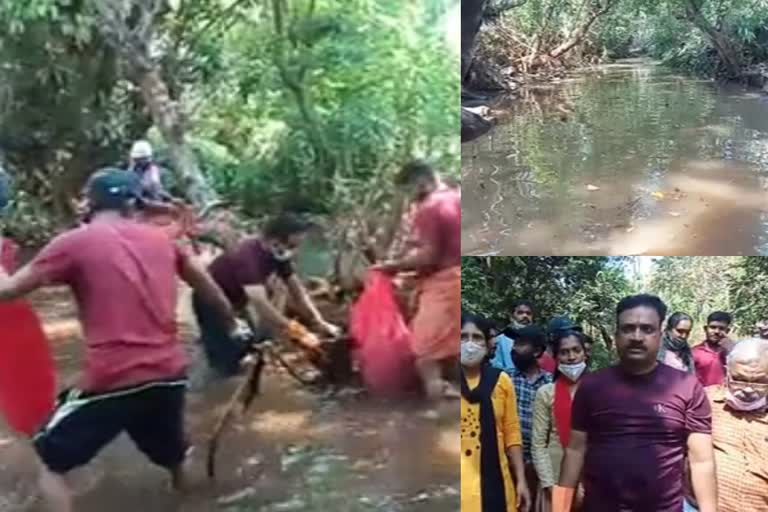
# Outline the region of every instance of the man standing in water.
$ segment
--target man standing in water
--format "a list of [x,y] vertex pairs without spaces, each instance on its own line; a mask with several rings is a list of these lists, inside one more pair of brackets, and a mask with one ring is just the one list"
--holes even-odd
[[417,204],[413,222],[415,248],[399,259],[382,263],[373,268],[392,273],[405,272],[417,272],[420,278],[417,311],[412,323],[412,348],[417,360],[417,368],[429,400],[436,401],[444,396],[459,397],[458,390],[453,389],[443,377],[443,372],[447,367],[454,368],[458,360],[460,348],[456,341],[461,336],[459,323],[461,274],[461,200],[460,191],[446,186],[431,165],[422,161],[413,161],[403,167],[397,178],[397,183],[410,189]]
[[108,443],[125,431],[151,461],[169,471],[175,488],[183,489],[184,465],[187,446],[184,430],[185,376],[186,354],[178,338],[176,323],[177,275],[183,279],[213,307],[231,332],[237,328],[230,306],[223,294],[203,269],[198,267],[159,231],[129,219],[137,191],[136,178],[126,171],[104,170],[92,175],[86,188],[92,215],[89,225],[63,233],[47,245],[32,262],[10,277],[0,271],[0,300],[13,300],[48,285],[65,284],[70,286],[77,300],[85,337],[84,374],[78,388],[63,393],[51,418],[34,439],[34,446],[42,462],[40,481],[41,492],[53,512],[72,512],[72,494],[64,478],[68,472],[89,462]]
[[729,344],[728,337],[732,320],[731,315],[726,312],[718,311],[710,314],[704,327],[706,337],[704,342],[692,349],[696,374],[703,386],[719,385],[723,383],[725,378],[725,361]]
[[597,371],[585,377],[574,398],[571,437],[563,462],[559,484],[553,491],[553,512],[569,511],[579,481],[586,490],[582,512],[680,512],[683,507],[683,477],[686,452],[690,463],[694,494],[702,512],[715,512],[717,508],[717,488],[712,440],[712,412],[704,390],[694,376],[659,363],[657,359],[666,307],[658,297],[644,294],[624,298],[617,306],[616,345],[620,360],[620,365]]

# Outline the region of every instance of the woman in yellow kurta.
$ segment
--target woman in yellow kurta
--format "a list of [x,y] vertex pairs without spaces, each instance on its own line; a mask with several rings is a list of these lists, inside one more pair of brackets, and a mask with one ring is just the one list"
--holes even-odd
[[487,361],[489,338],[486,322],[476,316],[462,315],[461,324],[461,368],[462,372],[461,425],[461,512],[528,512],[530,505],[530,497],[524,474],[521,432],[513,383],[508,375],[492,367]]

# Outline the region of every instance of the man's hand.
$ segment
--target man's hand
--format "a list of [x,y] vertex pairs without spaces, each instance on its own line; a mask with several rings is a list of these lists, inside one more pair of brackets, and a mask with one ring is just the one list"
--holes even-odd
[[326,334],[330,337],[335,339],[339,337],[341,333],[341,328],[331,323],[322,320],[317,322],[318,330],[322,333]]
[[400,269],[400,263],[396,261],[392,260],[387,260],[372,266],[370,270],[375,270],[383,272],[390,274],[396,274]]
[[518,512],[529,512],[531,505],[531,496],[526,481],[522,481],[517,483],[516,488],[516,503]]

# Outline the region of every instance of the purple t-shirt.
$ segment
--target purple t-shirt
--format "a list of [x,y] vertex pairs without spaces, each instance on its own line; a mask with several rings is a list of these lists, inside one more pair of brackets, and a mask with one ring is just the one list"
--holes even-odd
[[585,490],[584,512],[677,512],[682,511],[684,462],[688,434],[693,433],[711,434],[711,408],[702,387],[694,375],[682,372],[660,363],[651,373],[641,376],[628,375],[618,367],[607,368],[585,376],[575,396],[572,417],[572,429],[586,432],[588,437],[582,480]]
[[244,307],[247,302],[245,286],[252,285],[266,284],[269,277],[275,273],[285,280],[295,272],[291,261],[278,261],[259,238],[250,238],[241,243],[237,248],[218,257],[209,267],[209,272],[235,308],[240,309]]

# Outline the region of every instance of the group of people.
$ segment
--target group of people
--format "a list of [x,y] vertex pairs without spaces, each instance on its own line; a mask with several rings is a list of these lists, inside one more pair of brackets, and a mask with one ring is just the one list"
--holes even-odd
[[617,304],[614,342],[618,356],[618,365],[591,371],[592,340],[567,316],[554,317],[544,329],[535,325],[532,304],[524,300],[513,306],[509,325],[501,329],[484,318],[461,311],[461,430],[462,512],[693,512],[768,512],[768,322],[758,322],[756,336],[735,342],[729,338],[732,316],[724,311],[710,314],[703,329],[704,341],[690,348],[694,319],[682,312],[667,315],[667,306],[656,296],[645,294],[626,297]]
[[[336,337],[341,329],[325,320],[308,295],[295,271],[293,258],[312,225],[299,215],[281,214],[268,221],[258,235],[243,240],[238,246],[217,257],[206,269],[162,231],[139,221],[138,209],[148,200],[168,199],[158,188],[159,180],[147,145],[137,145],[131,170],[101,169],[92,175],[85,186],[88,215],[85,223],[56,237],[29,263],[17,271],[0,267],[0,301],[14,300],[48,285],[69,285],[76,298],[84,333],[84,370],[79,385],[62,393],[49,419],[32,441],[41,462],[39,483],[42,495],[52,512],[73,512],[73,498],[64,476],[72,470],[89,462],[107,444],[124,431],[152,462],[168,470],[175,488],[184,490],[188,447],[184,426],[187,355],[178,337],[176,312],[179,277],[191,286],[203,346],[211,366],[226,377],[236,374],[254,336],[241,319],[317,349],[320,335]],[[456,314],[460,295],[460,198],[457,191],[442,184],[439,174],[425,162],[414,162],[403,167],[397,181],[412,193],[417,208],[413,228],[414,243],[407,252],[375,266],[388,274],[411,270],[421,277],[420,311],[413,320],[414,348],[427,396],[438,399],[446,388],[442,364],[458,358]],[[267,282],[275,278],[283,280],[308,326],[288,317],[271,303]]]

